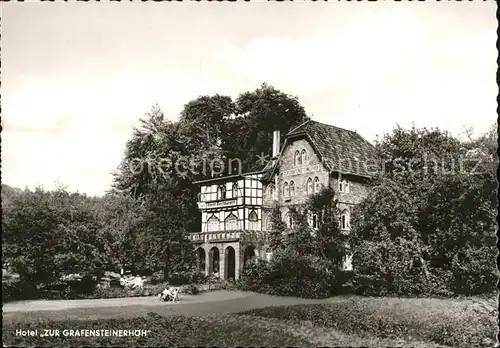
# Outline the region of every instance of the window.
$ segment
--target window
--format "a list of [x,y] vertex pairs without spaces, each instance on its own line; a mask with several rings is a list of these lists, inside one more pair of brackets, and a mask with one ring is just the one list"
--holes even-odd
[[303,149],[301,153],[301,164],[306,164],[307,162],[306,163],[307,159],[307,153],[305,149]]
[[314,229],[318,229],[319,227],[319,222],[317,214],[311,213],[313,212],[308,212],[308,222],[311,228],[312,227]]
[[258,217],[255,211],[253,211],[249,214],[248,223],[248,229],[251,230],[259,230],[258,225]]
[[320,182],[318,177],[315,177],[314,180],[314,190],[315,192],[319,192],[320,190]]
[[315,229],[317,229],[319,224],[318,223],[318,218],[317,214],[312,214],[312,222],[311,227]]
[[346,255],[343,257],[342,264],[343,262],[342,269],[345,271],[352,271],[352,255]]
[[208,228],[208,232],[220,231],[219,230],[220,226],[220,222],[218,218],[216,216],[212,216],[207,222]]
[[291,181],[290,184],[289,188],[290,190],[290,196],[294,196],[295,194],[295,190],[294,181]]
[[340,222],[339,220],[341,230],[350,230],[349,214],[347,210],[346,210],[344,211],[343,211],[340,217]]
[[341,178],[340,177],[339,182],[338,191],[344,193],[349,193],[349,184],[345,179]]
[[232,190],[232,198],[237,198],[238,196],[238,187],[237,183],[233,183]]
[[238,228],[238,221],[237,217],[233,214],[230,214],[225,220],[225,229],[226,231],[233,230],[237,230]]
[[293,228],[294,222],[292,216],[288,211],[285,215],[285,222],[288,228]]
[[306,191],[307,189],[307,194],[309,194],[313,193],[313,182],[311,178],[309,178],[307,182]]
[[271,231],[273,227],[272,214],[268,214],[266,221],[266,229],[267,231]]
[[220,185],[217,190],[217,199],[220,200],[226,199],[226,190],[225,185]]
[[266,259],[269,263],[272,259],[272,252],[266,252]]
[[296,166],[301,164],[301,158],[300,153],[301,152],[297,151],[295,153],[294,161],[294,165],[296,165]]
[[283,186],[283,194],[285,197],[289,197],[290,195],[289,185],[286,181]]
[[269,185],[267,192],[268,190],[268,198],[270,199],[274,199],[275,197],[275,186],[271,184],[272,185]]

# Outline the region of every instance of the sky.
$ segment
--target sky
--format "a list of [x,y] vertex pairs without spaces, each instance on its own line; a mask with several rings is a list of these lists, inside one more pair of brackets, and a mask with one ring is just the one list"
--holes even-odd
[[476,136],[484,132],[497,120],[496,107],[496,5],[494,1],[478,2],[327,2],[268,3],[255,1],[247,3],[164,2],[98,3],[0,3],[1,11],[2,183],[21,188],[40,186],[51,189],[60,183],[72,190],[98,196],[108,190],[112,182],[111,172],[117,168],[123,156],[125,145],[138,121],[157,102],[169,119],[176,120],[184,105],[201,95],[223,94],[235,98],[241,93],[254,90],[265,82],[288,94],[296,96],[314,120],[356,131],[371,142],[397,126],[438,127],[461,137],[465,127],[474,127]]

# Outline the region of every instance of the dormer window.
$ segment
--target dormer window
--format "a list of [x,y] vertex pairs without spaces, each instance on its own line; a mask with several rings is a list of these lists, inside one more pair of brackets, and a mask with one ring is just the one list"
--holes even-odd
[[294,165],[297,166],[301,164],[301,156],[299,151],[296,151],[295,154],[294,161]]
[[294,196],[295,194],[295,188],[294,181],[291,181],[290,184],[289,188],[290,190],[290,196]]
[[311,178],[310,177],[307,181],[306,188],[307,194],[310,194],[314,192],[313,187],[313,182]]
[[288,182],[285,182],[283,185],[283,193],[284,197],[289,197],[290,195],[289,185]]
[[301,164],[306,164],[307,162],[307,153],[305,149],[303,149],[301,153]]

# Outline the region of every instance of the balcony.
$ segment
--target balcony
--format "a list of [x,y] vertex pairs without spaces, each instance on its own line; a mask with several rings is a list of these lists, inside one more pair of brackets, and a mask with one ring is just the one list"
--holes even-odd
[[221,242],[244,241],[263,241],[266,237],[266,231],[245,230],[233,230],[231,231],[224,231],[202,232],[190,233],[188,238],[195,244],[208,243]]

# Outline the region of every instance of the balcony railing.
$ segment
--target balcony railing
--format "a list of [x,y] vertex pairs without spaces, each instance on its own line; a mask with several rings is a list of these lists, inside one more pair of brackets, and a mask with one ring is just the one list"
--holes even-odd
[[194,243],[202,243],[215,242],[227,240],[257,241],[265,239],[266,235],[266,231],[244,230],[236,230],[232,231],[223,231],[203,232],[189,233],[189,239]]

